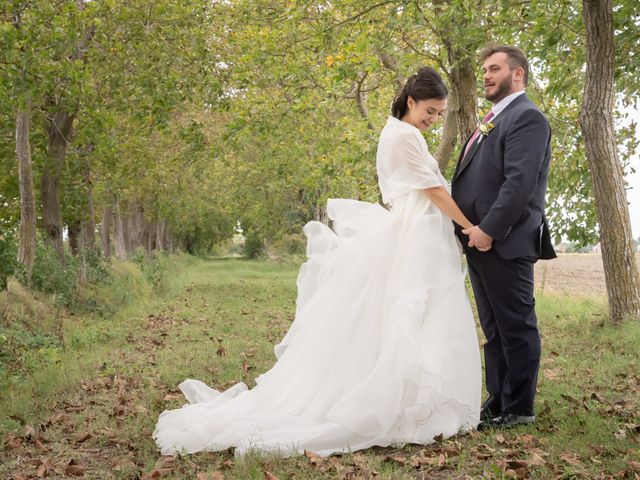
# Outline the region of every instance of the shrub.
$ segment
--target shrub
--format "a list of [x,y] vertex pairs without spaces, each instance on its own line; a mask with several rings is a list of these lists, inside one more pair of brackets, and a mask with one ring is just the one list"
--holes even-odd
[[306,237],[302,234],[287,234],[273,244],[270,249],[272,253],[279,256],[282,255],[303,255],[306,251]]
[[18,248],[17,241],[13,235],[0,235],[0,290],[6,289],[7,284],[7,280],[10,276],[15,275],[18,270],[17,254]]
[[249,258],[257,258],[264,254],[265,248],[264,240],[258,231],[250,230],[246,233],[246,237],[244,245],[244,255]]

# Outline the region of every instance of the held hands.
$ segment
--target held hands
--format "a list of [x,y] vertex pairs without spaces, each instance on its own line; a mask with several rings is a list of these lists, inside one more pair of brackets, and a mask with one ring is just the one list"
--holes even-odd
[[484,252],[488,251],[492,248],[492,244],[493,238],[484,232],[476,225],[466,229],[461,230],[463,233],[469,236],[469,241],[468,246],[477,248],[479,251]]

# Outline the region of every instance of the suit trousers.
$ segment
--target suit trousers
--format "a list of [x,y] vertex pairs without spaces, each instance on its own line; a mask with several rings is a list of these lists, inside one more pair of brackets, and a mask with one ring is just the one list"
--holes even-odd
[[534,403],[541,350],[541,344],[535,311],[534,286],[534,275],[533,270],[535,259],[521,258],[507,260],[499,258],[494,252],[481,252],[473,250],[467,252],[467,262],[481,325],[487,341],[484,347],[486,387],[490,397],[488,406],[492,412],[509,413],[520,415],[534,415]]

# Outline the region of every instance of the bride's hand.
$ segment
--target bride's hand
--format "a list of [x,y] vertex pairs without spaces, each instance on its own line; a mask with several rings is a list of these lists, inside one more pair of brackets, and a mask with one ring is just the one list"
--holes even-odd
[[476,225],[469,228],[461,230],[463,233],[469,236],[469,240],[468,247],[474,247],[480,251],[485,252],[489,251],[492,247],[493,238],[481,230],[478,225]]

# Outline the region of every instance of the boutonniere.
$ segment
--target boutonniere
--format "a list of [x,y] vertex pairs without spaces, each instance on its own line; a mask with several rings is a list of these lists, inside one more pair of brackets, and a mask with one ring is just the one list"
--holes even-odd
[[490,122],[486,123],[481,123],[478,127],[481,134],[486,137],[494,127],[494,124]]

